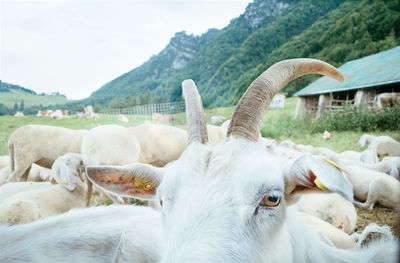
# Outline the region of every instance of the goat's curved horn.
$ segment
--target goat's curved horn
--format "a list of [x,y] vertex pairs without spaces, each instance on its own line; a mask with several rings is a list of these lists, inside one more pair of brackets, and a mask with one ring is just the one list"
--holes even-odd
[[336,68],[327,63],[320,60],[312,59],[294,59],[284,60],[273,65],[265,71],[256,79],[251,83],[247,90],[238,103],[233,113],[232,118],[227,134],[229,136],[242,137],[250,141],[257,141],[259,137],[259,131],[260,131],[264,115],[275,94],[288,83],[298,77],[308,74],[320,74],[329,76],[339,81],[343,81],[344,77]]
[[186,110],[187,127],[188,139],[188,144],[195,141],[199,142],[204,143],[208,142],[208,137],[205,116],[202,101],[195,84],[193,80],[187,79],[182,82],[182,94],[185,100]]

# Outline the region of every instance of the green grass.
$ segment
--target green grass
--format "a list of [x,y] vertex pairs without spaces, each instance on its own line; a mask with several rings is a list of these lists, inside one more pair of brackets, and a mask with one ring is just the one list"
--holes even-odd
[[[306,144],[310,144],[316,146],[326,147],[338,152],[349,150],[361,151],[362,150],[358,143],[359,139],[364,132],[358,131],[346,131],[340,132],[330,131],[334,137],[330,140],[326,140],[322,139],[322,133],[318,133],[310,134],[306,129],[302,129],[301,125],[297,125],[295,129],[289,124],[293,121],[294,110],[296,105],[296,98],[290,98],[286,100],[284,109],[269,110],[266,114],[262,129],[262,134],[269,138],[273,138],[279,142],[286,139],[289,139],[297,143]],[[90,129],[99,125],[112,124],[116,124],[128,127],[137,125],[147,120],[151,121],[151,116],[132,115],[128,115],[129,120],[128,124],[117,120],[118,115],[101,115],[101,119],[76,119],[74,115],[70,119],[55,120],[45,117],[28,116],[19,118],[11,116],[0,116],[0,155],[8,154],[7,142],[9,137],[14,130],[24,125],[31,124],[37,124],[59,126],[74,129]],[[230,118],[234,107],[227,107],[223,108],[205,109],[207,123],[210,123],[211,116],[220,115]],[[382,132],[376,131],[367,133],[377,135],[388,135],[400,141],[400,131],[386,131]],[[185,113],[176,114],[177,120],[171,124],[185,129],[186,121]]]
[[44,107],[51,105],[59,104],[63,104],[71,101],[62,96],[56,96],[52,95],[47,96],[43,96],[32,94],[19,90],[14,90],[12,89],[8,92],[0,92],[0,103],[6,106],[11,109],[13,108],[15,101],[19,106],[23,99],[25,107],[35,105],[39,106],[40,104]]

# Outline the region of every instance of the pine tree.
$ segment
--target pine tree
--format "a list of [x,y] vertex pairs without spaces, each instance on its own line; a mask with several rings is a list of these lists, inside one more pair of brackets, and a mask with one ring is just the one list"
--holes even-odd
[[145,97],[145,104],[151,104],[152,102],[152,98],[150,90],[148,90]]
[[15,113],[17,110],[18,112],[18,105],[16,101],[13,108]]
[[19,109],[21,111],[25,110],[24,109],[24,100],[21,100],[20,106]]

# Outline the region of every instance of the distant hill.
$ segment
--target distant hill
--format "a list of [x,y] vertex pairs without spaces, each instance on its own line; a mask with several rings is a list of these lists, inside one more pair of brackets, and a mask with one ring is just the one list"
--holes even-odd
[[[173,101],[181,98],[181,81],[187,78],[194,79],[202,96],[205,106],[227,106],[235,104],[252,80],[273,63],[285,59],[299,57],[318,58],[338,66],[348,61],[391,48],[400,44],[400,0],[328,0],[324,1],[302,0],[256,0],[248,6],[243,14],[231,20],[230,24],[222,30],[212,29],[199,36],[188,35],[184,32],[176,33],[164,50],[140,66],[107,83],[81,103],[106,106],[113,105],[113,107],[130,106],[154,99],[161,100],[167,99]],[[283,89],[290,95],[299,90],[318,77],[307,76],[295,81]]]
[[70,101],[65,96],[60,94],[54,95],[37,94],[37,93],[33,91],[20,86],[4,82],[0,80],[0,103],[11,109],[13,109],[14,104],[17,103],[19,107],[21,102],[23,99],[25,108],[26,107],[43,105],[41,106],[46,107],[58,104],[64,104]]

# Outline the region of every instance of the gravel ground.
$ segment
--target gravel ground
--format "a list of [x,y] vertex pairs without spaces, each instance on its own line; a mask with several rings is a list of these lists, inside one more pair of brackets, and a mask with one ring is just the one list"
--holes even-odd
[[356,207],[358,216],[357,226],[356,231],[362,231],[367,225],[371,223],[375,223],[381,226],[386,225],[391,226],[392,230],[397,237],[400,237],[400,213],[396,212],[392,209],[387,208],[379,206],[375,206],[373,210],[370,210]]

